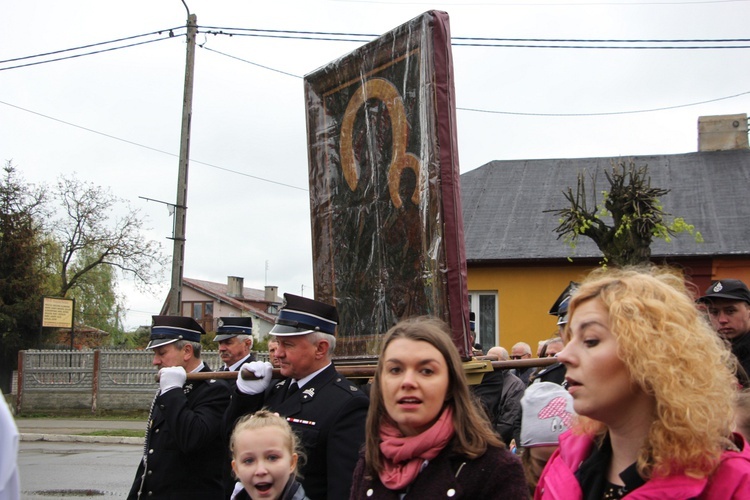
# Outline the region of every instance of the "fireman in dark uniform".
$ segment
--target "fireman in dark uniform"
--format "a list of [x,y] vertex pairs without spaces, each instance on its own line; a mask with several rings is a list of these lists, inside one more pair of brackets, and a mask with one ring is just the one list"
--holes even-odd
[[284,294],[285,301],[270,335],[274,335],[279,342],[277,354],[281,364],[280,371],[286,380],[276,383],[271,382],[272,364],[265,362],[253,362],[242,366],[262,379],[250,381],[238,377],[236,389],[226,415],[227,432],[231,431],[235,421],[244,414],[254,412],[264,407],[285,417],[293,429],[300,437],[307,459],[300,471],[305,492],[311,500],[329,499],[334,500],[348,499],[353,471],[358,459],[358,452],[364,441],[364,430],[369,399],[359,388],[336,371],[330,359],[335,345],[335,330],[338,319],[335,307],[299,296]]
[[138,468],[128,499],[146,498],[211,500],[224,498],[222,474],[226,453],[226,443],[221,433],[223,415],[230,398],[229,386],[222,380],[192,381],[186,384],[186,373],[212,371],[200,358],[200,337],[206,332],[190,317],[154,316],[148,348],[154,351],[153,364],[159,368],[160,388],[153,402],[149,417],[143,456]]
[[[220,357],[224,364],[216,371],[238,371],[240,366],[251,361],[255,361],[255,356],[251,351],[253,346],[252,323],[252,318],[248,317],[220,317],[218,323],[218,327],[213,341],[219,343],[219,349]],[[230,386],[234,388],[234,382]]]

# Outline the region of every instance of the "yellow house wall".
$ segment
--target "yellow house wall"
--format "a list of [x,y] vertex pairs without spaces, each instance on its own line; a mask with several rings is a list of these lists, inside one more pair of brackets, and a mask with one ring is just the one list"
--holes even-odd
[[750,286],[750,259],[714,259],[713,263],[712,276],[713,280],[728,279],[738,279]]
[[[570,281],[580,281],[592,270],[594,266],[570,264],[561,266],[468,267],[468,287],[470,292],[497,292],[498,316],[497,320],[499,344],[510,351],[511,346],[520,341],[528,343],[535,354],[538,342],[549,338],[557,329],[556,318],[548,314],[549,309]],[[740,279],[750,286],[750,259],[740,258],[716,258],[710,263],[711,275],[704,278],[696,290],[697,296],[702,295],[710,280],[727,279]],[[492,346],[483,346],[485,350]]]
[[[499,344],[510,351],[513,344],[522,341],[528,343],[535,355],[538,341],[548,339],[557,330],[556,318],[548,314],[549,309],[570,281],[581,281],[593,267],[571,265],[562,267],[516,267],[512,268],[486,267],[468,269],[468,289],[473,292],[496,292],[498,307],[498,328]],[[490,346],[483,346],[486,351]]]

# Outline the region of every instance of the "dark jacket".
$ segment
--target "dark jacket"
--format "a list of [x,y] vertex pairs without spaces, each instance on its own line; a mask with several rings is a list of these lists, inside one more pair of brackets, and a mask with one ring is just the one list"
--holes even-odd
[[530,381],[530,384],[538,380],[544,382],[552,382],[561,385],[565,382],[566,368],[562,363],[558,362],[543,368],[534,375],[533,375]]
[[739,362],[737,377],[744,388],[750,387],[750,332],[734,338],[730,340],[731,348],[732,352]]
[[[225,489],[225,498],[229,499],[233,492],[236,481],[234,477],[231,465],[231,457],[228,451],[229,449],[229,436],[226,435],[227,440],[226,445],[227,452],[225,460],[225,464],[223,476],[223,481]],[[256,360],[255,353],[251,353],[241,361],[240,368],[241,368],[243,364]],[[233,393],[236,387],[236,378],[226,380],[230,389],[230,394]],[[228,371],[226,365],[222,365],[218,371]]]
[[[405,495],[404,500],[417,499],[433,500],[443,498],[475,500],[494,499],[513,500],[530,498],[520,461],[507,450],[493,447],[489,447],[485,454],[473,461],[453,452],[450,443],[419,474]],[[391,499],[399,499],[400,492],[387,489],[377,477],[370,479],[365,479],[365,458],[361,455],[354,473],[350,500]]]
[[515,439],[516,443],[520,443],[521,416],[522,412],[520,402],[526,387],[522,381],[508,370],[498,370],[486,374],[479,385],[471,386],[472,391],[478,396],[486,412],[496,431],[506,444],[510,444],[511,440]]
[[[218,500],[224,498],[222,479],[224,461],[227,451],[221,431],[223,414],[229,402],[230,395],[228,386],[224,381],[212,379],[205,381],[193,381],[184,385],[183,390],[173,389],[155,398],[149,421],[149,427],[144,448],[148,466],[147,472],[141,459],[128,499],[136,499],[145,473],[141,498]],[[208,366],[204,366],[203,372],[211,371]]]
[[351,484],[351,478],[360,448],[364,442],[364,430],[369,399],[359,388],[336,371],[332,364],[288,399],[284,400],[290,380],[281,381],[271,386],[265,394],[249,396],[235,390],[225,417],[226,432],[230,432],[237,419],[245,414],[254,412],[264,407],[287,418],[292,428],[300,437],[307,459],[305,465],[300,468],[301,482],[308,497],[314,500],[325,499],[338,500],[347,498]]

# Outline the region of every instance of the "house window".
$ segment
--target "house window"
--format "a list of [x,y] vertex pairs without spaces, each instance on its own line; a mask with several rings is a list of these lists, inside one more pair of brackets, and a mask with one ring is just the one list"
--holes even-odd
[[485,352],[490,348],[499,344],[499,337],[497,311],[497,292],[489,292],[469,291],[469,310],[475,313],[475,331],[477,336],[477,340],[481,345]]
[[183,315],[191,317],[197,321],[202,326],[205,331],[214,331],[213,318],[213,302],[187,302],[187,301],[182,304]]

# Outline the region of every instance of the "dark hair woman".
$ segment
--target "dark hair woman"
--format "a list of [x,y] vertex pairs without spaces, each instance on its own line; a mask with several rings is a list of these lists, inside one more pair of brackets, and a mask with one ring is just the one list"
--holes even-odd
[[419,317],[400,322],[385,334],[371,391],[371,401],[368,413],[366,446],[354,472],[351,499],[380,499],[489,498],[522,499],[529,498],[521,463],[507,451],[469,392],[462,364],[445,323],[435,318]]

